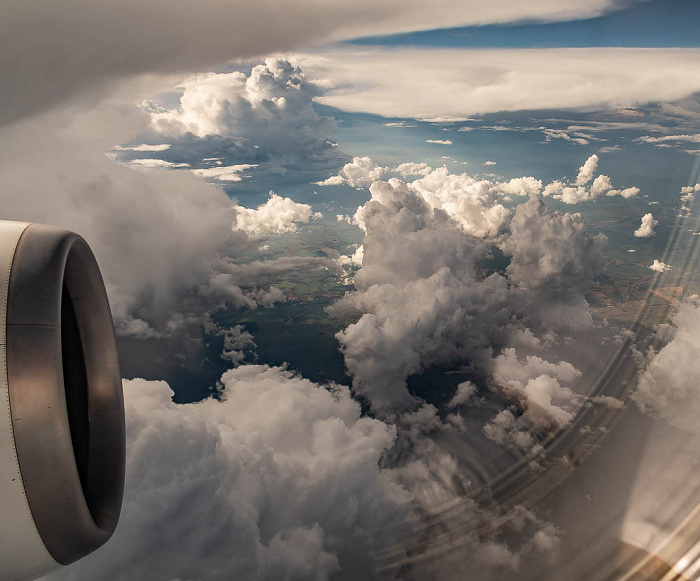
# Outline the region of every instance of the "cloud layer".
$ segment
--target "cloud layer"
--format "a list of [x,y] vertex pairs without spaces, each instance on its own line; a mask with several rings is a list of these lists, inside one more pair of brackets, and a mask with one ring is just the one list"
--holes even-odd
[[175,5],[164,0],[151,0],[145,6],[142,2],[109,0],[94,4],[73,0],[63,3],[59,9],[50,0],[42,0],[29,6],[17,1],[6,7],[0,27],[0,52],[19,57],[3,60],[0,72],[3,80],[1,124],[42,110],[81,94],[88,98],[98,98],[112,88],[115,80],[150,74],[179,74],[213,69],[231,60],[257,57],[268,54],[357,36],[493,22],[509,22],[522,19],[554,20],[595,16],[618,6],[613,0],[594,0],[583,6],[574,0],[542,0],[526,3],[510,0],[457,2],[453,0],[439,0],[428,7],[422,2],[391,0],[350,5],[336,0],[319,5],[309,0],[294,0],[283,5],[246,1],[233,4],[224,0],[205,0],[195,5]]
[[324,53],[298,56],[299,61],[312,80],[327,88],[326,94],[319,99],[322,103],[345,110],[370,113],[391,117],[423,118],[452,117],[460,118],[492,112],[538,109],[629,107],[653,101],[666,101],[682,99],[700,90],[700,51],[693,49],[617,49],[613,48],[500,50],[436,49],[425,50],[406,48],[388,50],[374,47],[370,49],[343,48]]

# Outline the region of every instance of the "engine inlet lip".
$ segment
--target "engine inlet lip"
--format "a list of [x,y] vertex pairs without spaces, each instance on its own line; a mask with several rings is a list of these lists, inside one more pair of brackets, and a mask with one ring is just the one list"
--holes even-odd
[[[17,457],[25,493],[34,522],[45,547],[58,563],[66,565],[93,551],[109,539],[117,524],[123,496],[125,461],[125,432],[122,387],[112,320],[104,284],[94,255],[85,240],[73,232],[50,226],[30,224],[19,239],[10,271],[6,327],[8,390]],[[76,390],[89,417],[69,417],[67,398],[71,401],[71,390]],[[65,362],[63,352],[70,342],[73,361]]]

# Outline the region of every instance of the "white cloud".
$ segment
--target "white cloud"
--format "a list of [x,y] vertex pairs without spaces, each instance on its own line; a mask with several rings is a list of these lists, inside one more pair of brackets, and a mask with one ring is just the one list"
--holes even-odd
[[181,82],[182,94],[176,107],[165,110],[161,108],[151,113],[152,129],[156,136],[166,135],[173,144],[173,150],[183,155],[220,153],[222,147],[221,138],[228,139],[224,147],[239,160],[255,160],[272,156],[271,163],[281,167],[297,164],[340,159],[339,154],[331,137],[335,129],[335,122],[331,117],[318,115],[313,109],[312,100],[318,90],[307,81],[304,74],[298,66],[283,58],[267,58],[264,63],[253,67],[249,74],[242,72],[200,74]]
[[154,145],[142,144],[137,146],[115,146],[114,149],[120,151],[150,152],[157,152],[164,151],[170,148],[172,144],[160,144]]
[[575,182],[571,184],[556,180],[546,185],[541,193],[546,196],[550,196],[567,204],[577,204],[594,200],[601,195],[612,196],[620,196],[627,199],[637,196],[640,191],[636,186],[620,190],[614,189],[610,179],[607,175],[599,175],[593,179],[598,166],[599,160],[598,156],[594,154],[588,158],[580,168]]
[[309,222],[312,218],[317,219],[323,216],[319,213],[313,213],[311,205],[296,203],[292,199],[282,197],[270,191],[268,202],[253,209],[238,207],[234,224],[234,228],[253,235],[276,234],[295,231],[297,227],[296,222]]
[[700,143],[700,134],[680,134],[676,135],[667,135],[659,137],[649,136],[648,135],[639,137],[635,141],[657,145],[657,147],[663,147],[673,142],[684,143]]
[[436,144],[447,145],[452,145],[453,142],[450,140],[436,140],[428,139],[427,138],[426,143]]
[[239,165],[225,166],[221,165],[216,167],[200,169],[195,169],[191,170],[193,174],[206,178],[213,179],[220,181],[241,181],[243,177],[239,174],[247,169],[256,168],[258,164],[237,164]]
[[640,227],[634,231],[634,237],[647,238],[652,237],[656,234],[655,229],[659,222],[653,218],[652,213],[646,213],[642,218]]
[[488,166],[492,166],[497,164],[497,162],[496,161],[488,160],[481,165]]
[[474,179],[467,174],[450,174],[446,168],[442,167],[435,170],[420,179],[411,182],[410,188],[419,193],[422,197],[432,208],[442,210],[459,224],[464,231],[478,237],[494,236],[499,232],[508,216],[507,210],[498,201],[498,191],[490,181]]
[[419,163],[413,162],[405,162],[392,169],[392,171],[397,173],[403,177],[416,176],[424,176],[430,173],[434,169],[424,162]]
[[383,175],[389,171],[389,168],[376,165],[370,157],[354,157],[352,161],[348,163],[340,170],[338,174],[320,182],[315,182],[315,185],[325,186],[347,184],[352,187],[360,187],[367,186],[374,181],[380,179]]
[[577,186],[584,186],[590,182],[592,178],[596,171],[598,164],[599,160],[598,156],[594,154],[589,157],[583,165],[579,168],[579,172],[576,179],[575,184]]
[[495,187],[502,193],[506,195],[527,196],[535,195],[541,193],[542,189],[542,182],[531,176],[528,177],[514,178],[506,182],[498,182]]
[[171,401],[172,392],[166,383],[139,379],[124,382],[127,425],[127,477],[124,504],[118,530],[107,546],[80,562],[53,575],[50,579],[101,579],[119,581],[130,579],[201,579],[203,574],[210,580],[240,579],[353,579],[372,568],[372,554],[378,544],[399,540],[403,521],[410,514],[408,493],[398,484],[392,471],[379,468],[379,461],[395,442],[395,427],[361,415],[360,408],[345,387],[323,388],[280,368],[247,365],[227,372],[222,376],[222,401],[211,399],[181,406]]
[[636,391],[631,397],[643,411],[662,418],[675,427],[692,432],[698,433],[700,429],[697,419],[700,412],[700,386],[697,381],[700,376],[700,307],[696,297],[680,303],[678,311],[672,319],[676,327],[673,337],[649,364],[640,379]]
[[571,142],[576,143],[580,145],[586,145],[589,143],[589,139],[582,136],[574,136],[570,135],[567,131],[562,130],[548,129],[544,129],[542,131],[545,136],[545,141],[551,141],[551,139],[560,139]]
[[138,158],[129,161],[129,164],[134,165],[140,166],[148,168],[167,168],[172,169],[189,167],[189,163],[175,163],[166,161],[161,159],[143,158]]
[[657,259],[654,259],[653,263],[648,268],[654,271],[661,273],[665,272],[671,269],[671,266],[664,262]]
[[349,111],[372,113],[389,117],[426,118],[441,116],[467,117],[477,114],[533,109],[608,108],[682,99],[700,90],[700,49],[581,48],[531,49],[440,49],[394,48],[390,49],[343,47],[320,54],[302,55],[300,59],[310,78],[323,84],[328,90],[319,100],[325,104]]

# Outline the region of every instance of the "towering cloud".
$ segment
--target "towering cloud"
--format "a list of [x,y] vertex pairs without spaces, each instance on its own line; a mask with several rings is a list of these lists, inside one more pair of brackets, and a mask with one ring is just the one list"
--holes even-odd
[[[357,292],[349,294],[328,310],[335,316],[358,316],[358,320],[337,335],[356,391],[368,399],[374,410],[386,414],[415,407],[418,403],[406,388],[406,378],[433,365],[466,363],[488,367],[492,346],[504,343],[520,323],[530,326],[538,333],[575,333],[594,324],[583,294],[604,266],[608,240],[601,234],[591,238],[580,215],[550,213],[538,195],[518,207],[508,227],[508,213],[498,202],[497,189],[488,181],[478,182],[467,175],[450,175],[444,167],[408,184],[397,179],[375,182],[370,188],[372,199],[356,211],[355,220],[364,230],[362,268],[354,275]],[[483,275],[479,264],[497,241],[511,260],[504,272]]]
[[[319,90],[307,81],[301,69],[287,60],[279,58],[267,58],[265,63],[253,67],[249,74],[241,72],[203,74],[187,79],[181,84],[182,94],[177,107],[164,110],[159,105],[151,114],[155,140],[167,139],[172,145],[166,155],[191,158],[193,151],[202,159],[225,152],[236,157],[236,161],[271,161],[275,166],[284,167],[295,164],[340,159],[331,137],[335,129],[335,121],[330,117],[317,115],[312,106],[312,99]],[[219,171],[218,167],[208,171]]]
[[656,234],[655,229],[659,222],[653,218],[652,213],[646,213],[642,218],[640,227],[634,231],[634,236],[641,238],[648,238],[652,237]]

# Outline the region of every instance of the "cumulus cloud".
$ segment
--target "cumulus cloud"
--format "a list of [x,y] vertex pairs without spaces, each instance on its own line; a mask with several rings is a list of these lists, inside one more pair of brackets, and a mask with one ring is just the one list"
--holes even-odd
[[576,180],[570,184],[557,180],[546,185],[542,191],[545,196],[550,196],[564,203],[573,205],[594,200],[602,195],[611,196],[620,196],[627,199],[637,196],[640,191],[637,187],[626,188],[621,190],[613,188],[610,178],[606,175],[601,174],[594,178],[599,162],[598,156],[594,154],[588,158],[584,164],[580,167]]
[[329,88],[320,99],[322,103],[348,111],[371,113],[389,117],[428,118],[448,115],[463,118],[478,114],[523,110],[577,108],[608,108],[682,99],[700,91],[700,51],[693,49],[578,48],[538,49],[444,49],[394,48],[388,49],[343,47],[317,54],[301,55],[301,61],[310,78]]
[[696,184],[693,186],[686,186],[682,187],[681,192],[681,198],[680,198],[682,202],[690,203],[694,201],[695,197],[695,193],[700,192],[700,184]]
[[452,145],[453,142],[450,140],[437,140],[427,139],[426,142],[427,143],[443,145]]
[[525,196],[531,196],[541,193],[542,189],[542,181],[531,176],[527,177],[514,178],[506,182],[498,182],[495,187],[502,193],[506,195]]
[[581,377],[581,372],[568,362],[552,363],[535,356],[529,356],[522,360],[518,359],[515,349],[508,348],[493,360],[493,380],[497,388],[504,390],[508,396],[518,399],[520,404],[524,409],[524,416],[534,429],[545,429],[551,427],[562,428],[572,421],[580,398],[567,385],[571,385]]
[[503,242],[502,248],[513,256],[506,270],[509,279],[521,289],[527,289],[529,293],[530,309],[539,313],[540,319],[553,328],[583,328],[591,325],[590,314],[583,295],[589,289],[594,277],[602,271],[605,265],[608,241],[603,233],[590,238],[586,231],[586,224],[580,214],[549,213],[541,197],[533,197],[524,204],[518,206],[510,226],[511,236]]
[[665,272],[671,269],[671,266],[664,262],[654,258],[653,262],[648,268],[656,272],[661,273]]
[[237,325],[224,332],[224,340],[223,349],[221,355],[222,359],[229,361],[234,366],[241,364],[249,353],[256,348],[256,344],[251,334],[244,330],[243,325]]
[[414,162],[405,162],[400,164],[392,170],[403,177],[414,176],[424,176],[431,172],[432,168],[425,162],[418,163]]
[[[386,415],[416,407],[419,403],[406,389],[406,378],[436,364],[455,364],[469,359],[473,365],[488,367],[489,351],[494,343],[503,342],[519,327],[511,324],[520,318],[539,333],[575,332],[592,326],[592,319],[584,294],[605,263],[607,240],[603,234],[590,238],[580,215],[550,213],[538,195],[518,207],[508,226],[509,213],[498,203],[499,193],[491,182],[475,180],[465,174],[455,175],[442,168],[408,184],[394,178],[370,185],[371,200],[358,209],[353,220],[364,229],[362,267],[354,276],[356,292],[349,294],[328,309],[332,315],[344,318],[353,317],[357,320],[337,335],[355,390],[369,401],[375,411]],[[511,261],[503,274],[480,275],[478,263],[497,240]],[[557,389],[542,385],[536,396],[556,398]],[[540,342],[533,334],[530,344]]]
[[347,184],[352,187],[362,187],[367,186],[374,181],[379,179],[390,170],[386,167],[379,166],[369,157],[354,157],[352,161],[343,166],[337,175],[332,176],[325,180],[317,182],[314,184],[323,186]]
[[172,392],[165,382],[138,379],[125,382],[128,458],[125,499],[120,524],[112,540],[104,548],[76,565],[53,574],[50,579],[199,579],[221,580],[236,577],[250,579],[353,579],[372,574],[373,553],[379,544],[399,540],[404,520],[410,513],[408,492],[399,485],[391,471],[379,468],[379,461],[396,440],[395,427],[361,415],[359,405],[344,386],[319,387],[281,368],[247,365],[226,372],[221,379],[222,390],[218,400],[210,399],[195,404],[177,405],[171,401]]
[[672,338],[659,352],[646,368],[640,379],[636,390],[632,397],[642,411],[662,418],[675,427],[696,433],[700,430],[697,419],[700,408],[700,391],[698,381],[700,374],[700,335],[698,331],[700,323],[700,304],[695,297],[681,303],[673,319],[676,328]]
[[[356,292],[350,294],[330,308],[331,315],[355,314],[360,319],[337,335],[356,390],[370,401],[374,409],[382,413],[410,409],[418,402],[406,391],[405,378],[432,363],[458,357],[470,343],[484,344],[483,329],[493,327],[488,321],[499,311],[495,306],[505,299],[506,281],[496,276],[482,281],[476,280],[473,264],[479,253],[478,239],[468,234],[468,213],[462,214],[466,227],[451,219],[446,211],[438,206],[439,198],[435,198],[435,208],[427,200],[442,192],[467,199],[470,193],[459,189],[459,184],[471,188],[476,183],[461,176],[449,176],[446,171],[436,170],[418,187],[393,179],[388,182],[376,182],[369,188],[373,199],[357,210],[356,217],[365,230],[362,268],[355,276]],[[481,211],[474,215],[481,222]],[[477,324],[484,317],[484,325]],[[474,193],[481,194],[478,186]]]
[[335,121],[330,117],[318,115],[313,109],[312,100],[319,90],[308,82],[298,66],[283,58],[267,58],[264,63],[254,66],[249,74],[242,72],[200,74],[182,82],[180,87],[182,94],[176,107],[167,109],[158,106],[151,112],[153,140],[165,135],[172,144],[168,155],[192,156],[195,152],[200,158],[224,151],[238,160],[264,162],[280,168],[323,161],[334,162],[341,158],[331,137],[335,130]]
[[[460,225],[464,231],[478,237],[495,236],[503,227],[509,213],[498,201],[499,190],[489,180],[477,180],[465,173],[459,174],[452,174],[443,166],[431,172],[422,178],[411,182],[410,188],[414,190],[434,209],[442,210]],[[362,221],[360,212],[357,217]]]
[[640,227],[634,231],[634,236],[641,238],[648,238],[652,237],[656,234],[655,229],[659,222],[653,218],[652,213],[646,213],[642,218]]
[[579,186],[583,186],[590,182],[597,168],[599,160],[598,156],[594,154],[589,157],[584,164],[584,165],[579,168],[579,172],[575,181],[575,185]]
[[234,228],[254,235],[277,234],[296,231],[298,222],[309,222],[311,218],[316,219],[322,218],[322,214],[313,212],[310,205],[298,203],[289,198],[284,198],[270,191],[268,202],[253,209],[238,207],[234,223]]

